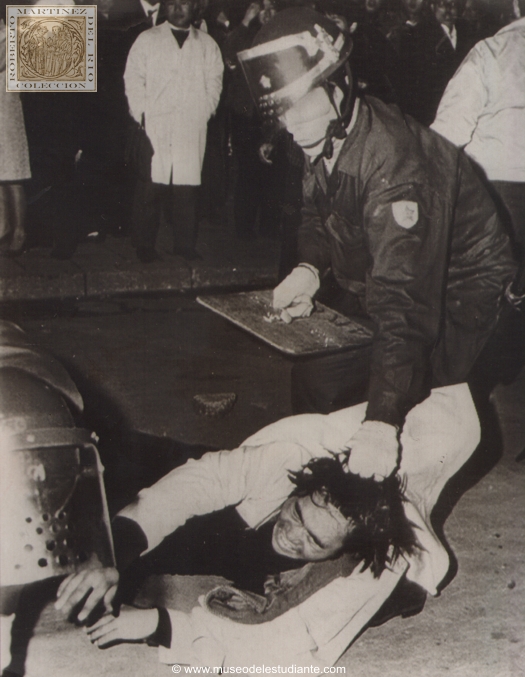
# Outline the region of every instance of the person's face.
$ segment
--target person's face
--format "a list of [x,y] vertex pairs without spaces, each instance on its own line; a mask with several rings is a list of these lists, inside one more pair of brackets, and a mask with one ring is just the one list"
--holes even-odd
[[372,14],[376,12],[380,9],[382,5],[384,0],[365,0],[365,8],[367,12]]
[[314,492],[313,496],[297,497],[290,497],[283,506],[273,530],[272,539],[273,549],[279,554],[294,559],[303,560],[312,562],[325,560],[335,555],[342,550],[345,540],[351,529],[351,523],[332,505],[325,502],[320,494]]
[[303,148],[306,154],[312,157],[317,157],[321,152],[328,126],[331,121],[337,119],[337,115],[323,87],[316,87],[287,111],[281,118],[282,123],[293,136],[296,143]]
[[166,0],[165,4],[165,8],[168,21],[173,25],[179,28],[187,28],[190,26],[193,15],[195,5],[194,0]]
[[437,0],[434,5],[434,11],[436,19],[441,23],[446,25],[447,27],[452,28],[458,17],[459,13],[459,4],[458,0]]
[[420,15],[424,4],[424,0],[402,0],[402,4],[410,19],[417,17]]
[[475,0],[466,0],[466,1],[462,17],[468,21],[473,22],[478,21],[481,17],[481,12]]
[[263,0],[261,6],[261,10],[258,15],[258,18],[261,25],[264,25],[270,21],[276,14],[276,10],[273,3],[273,0]]

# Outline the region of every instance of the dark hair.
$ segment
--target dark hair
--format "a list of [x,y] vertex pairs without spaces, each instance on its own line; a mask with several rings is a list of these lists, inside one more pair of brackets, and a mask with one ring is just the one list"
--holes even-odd
[[362,572],[370,567],[375,577],[379,576],[388,564],[394,562],[401,553],[412,554],[419,546],[414,531],[414,525],[406,517],[403,506],[405,500],[400,479],[396,474],[380,482],[353,474],[345,471],[340,461],[336,458],[318,458],[310,460],[300,471],[290,473],[289,478],[296,486],[291,496],[311,496],[317,492],[325,503],[329,503],[338,509],[342,515],[354,524],[344,544],[344,551],[358,556],[363,562]]

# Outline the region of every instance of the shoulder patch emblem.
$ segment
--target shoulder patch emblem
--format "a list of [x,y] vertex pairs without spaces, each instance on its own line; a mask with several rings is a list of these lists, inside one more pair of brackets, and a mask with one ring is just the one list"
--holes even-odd
[[417,203],[412,201],[400,201],[398,202],[392,203],[392,210],[395,221],[400,226],[406,229],[410,229],[417,223],[419,216]]

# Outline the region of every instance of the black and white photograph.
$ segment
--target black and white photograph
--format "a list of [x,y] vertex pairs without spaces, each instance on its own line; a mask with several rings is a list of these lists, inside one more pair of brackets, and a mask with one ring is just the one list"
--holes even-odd
[[525,677],[525,0],[0,0],[0,677],[167,677],[174,674],[345,675],[353,677]]

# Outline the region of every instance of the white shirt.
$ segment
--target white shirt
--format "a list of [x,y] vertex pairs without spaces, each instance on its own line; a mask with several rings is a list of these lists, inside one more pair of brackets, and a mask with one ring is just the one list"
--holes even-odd
[[456,49],[457,45],[457,31],[454,24],[450,30],[446,24],[441,24],[441,28],[442,28],[445,34],[450,41],[454,49]]
[[140,0],[143,9],[146,17],[152,17],[152,25],[155,26],[157,21],[158,14],[160,7],[160,2],[157,2],[157,4],[151,4],[145,0]]
[[[476,412],[467,384],[434,389],[429,397],[408,413],[401,438],[402,456],[400,471],[407,499],[404,508],[408,518],[415,526],[422,549],[405,559],[401,557],[376,580],[370,572],[357,569],[349,576],[335,579],[304,601],[273,620],[258,624],[243,624],[213,614],[202,600],[190,613],[169,609],[172,627],[171,649],[160,648],[160,661],[168,663],[187,663],[191,665],[333,665],[391,593],[408,565],[407,576],[433,594],[449,568],[449,555],[431,528],[430,515],[443,487],[471,455],[479,442],[480,430]],[[145,534],[150,549],[193,516],[206,514],[232,504],[247,525],[255,528],[279,510],[293,488],[288,471],[299,469],[312,458],[326,456],[346,449],[348,440],[359,428],[365,416],[367,402],[326,415],[309,414],[287,418],[270,425],[253,435],[239,448],[231,451],[211,452],[172,471],[153,486],[140,492],[138,498],[118,514],[138,522]]]
[[490,180],[525,182],[525,17],[503,28],[494,36],[477,43],[469,53],[448,85],[441,100],[435,120],[431,128],[459,147],[464,147],[466,153],[482,167]]

